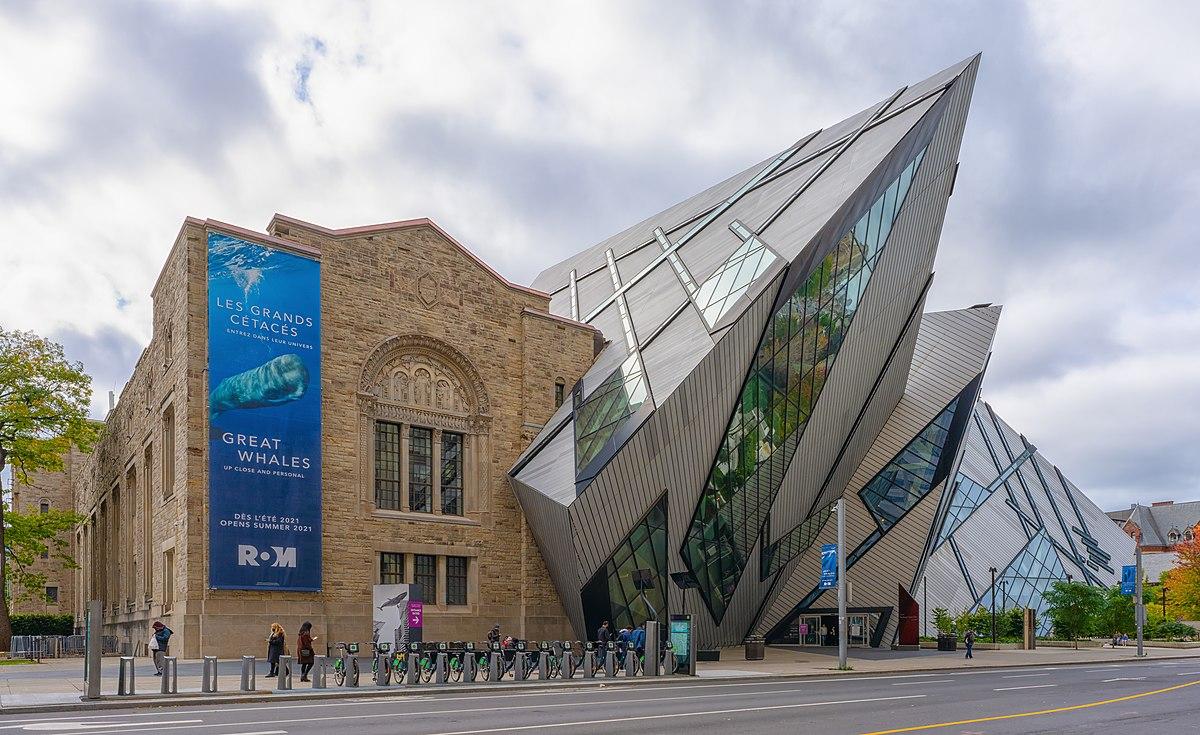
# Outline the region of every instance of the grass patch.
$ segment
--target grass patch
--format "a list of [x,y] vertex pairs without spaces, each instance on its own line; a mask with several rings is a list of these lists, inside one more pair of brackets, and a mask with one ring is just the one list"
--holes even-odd
[[0,659],[0,666],[13,665],[25,665],[36,664],[36,661],[25,659]]

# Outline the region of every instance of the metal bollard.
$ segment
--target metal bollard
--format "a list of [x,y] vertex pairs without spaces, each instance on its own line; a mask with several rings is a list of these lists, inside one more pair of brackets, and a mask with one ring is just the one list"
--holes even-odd
[[595,676],[595,652],[590,649],[584,651],[583,658],[583,679],[593,679]]
[[514,652],[513,673],[514,671],[514,681],[525,681],[528,675],[528,665],[527,654],[522,651]]
[[440,651],[436,654],[435,663],[435,683],[440,685],[445,684],[447,680],[448,662],[447,652]]
[[565,679],[571,679],[574,675],[578,664],[573,650],[569,649],[564,649],[561,659],[561,677]]
[[360,669],[357,655],[350,655],[346,660],[346,666],[345,687],[358,687],[359,683]]
[[280,655],[278,662],[278,671],[277,690],[292,690],[292,669],[291,671],[292,657],[289,655]]
[[549,659],[551,654],[549,650],[543,650],[539,652],[538,661],[538,679],[542,681],[549,679]]
[[134,658],[122,656],[119,660],[118,696],[124,696],[136,694],[135,693]]
[[256,657],[243,655],[242,660],[240,687],[240,691],[245,692],[256,691]]
[[169,656],[164,656],[162,660],[163,666],[163,673],[161,681],[160,693],[165,694],[173,694],[178,693],[177,657]]
[[475,657],[475,652],[472,648],[468,648],[463,654],[463,682],[474,682],[477,675],[477,661]]
[[410,685],[420,684],[420,656],[418,653],[407,653],[405,677],[405,684]]
[[604,652],[604,667],[605,675],[610,678],[616,675],[616,663],[617,661],[615,648],[610,648]]
[[493,683],[499,682],[501,678],[503,669],[501,663],[501,653],[493,650],[489,655],[489,681]]
[[327,680],[328,656],[318,655],[314,657],[314,667],[312,671],[312,688],[317,689],[323,689],[327,688]]

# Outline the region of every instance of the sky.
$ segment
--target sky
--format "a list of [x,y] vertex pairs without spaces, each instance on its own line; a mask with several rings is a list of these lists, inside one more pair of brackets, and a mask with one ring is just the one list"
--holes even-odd
[[1200,50],[1194,42],[1200,5],[1141,2],[548,2],[26,2],[0,1],[0,325],[52,335],[95,377],[94,414],[102,417],[109,389],[119,391],[151,334],[151,288],[185,215],[212,218],[262,231],[275,211],[334,228],[429,216],[511,280],[528,284],[542,267],[562,259],[973,53],[984,53],[927,308],[949,310],[992,301],[1005,305],[983,396],[1104,509],[1200,495],[1200,267],[1194,210],[1200,194]]

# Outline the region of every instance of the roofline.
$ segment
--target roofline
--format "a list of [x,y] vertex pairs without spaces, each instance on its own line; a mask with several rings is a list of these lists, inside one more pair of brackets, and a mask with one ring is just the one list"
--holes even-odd
[[389,231],[409,229],[419,227],[429,227],[457,247],[468,257],[502,283],[511,289],[527,293],[549,300],[551,294],[537,289],[512,282],[503,276],[468,248],[429,218],[419,218],[338,229],[332,229],[276,212],[268,224],[268,229],[272,229],[278,223],[305,228],[329,237],[339,238],[366,235]]
[[591,331],[600,334],[601,330],[593,325],[588,323],[575,320],[549,312],[539,311],[529,307],[523,308],[523,313],[571,326],[584,328]]

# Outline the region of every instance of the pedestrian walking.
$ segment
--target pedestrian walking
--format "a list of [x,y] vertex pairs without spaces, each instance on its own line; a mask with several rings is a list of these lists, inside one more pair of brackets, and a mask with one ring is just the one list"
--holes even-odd
[[973,659],[973,648],[975,643],[976,635],[973,629],[968,629],[964,637],[966,648],[966,653],[965,658],[969,659]]
[[639,656],[645,653],[646,624],[642,623],[638,628],[631,633],[629,641],[632,647]]
[[309,681],[308,674],[314,664],[315,658],[315,653],[313,649],[313,643],[318,637],[311,634],[312,622],[305,621],[300,627],[297,642],[297,659],[300,665],[301,671],[300,682]]
[[278,676],[279,657],[284,654],[286,634],[280,623],[272,623],[271,628],[271,634],[267,640],[268,644],[267,660],[270,665],[270,670],[267,676]]
[[598,629],[596,635],[596,639],[598,644],[598,648],[604,649],[607,643],[612,639],[612,633],[610,629],[608,620],[604,620]]
[[155,621],[152,626],[153,632],[151,636],[150,645],[156,670],[156,676],[162,676],[164,663],[164,659],[169,653],[169,641],[173,631],[160,621]]

